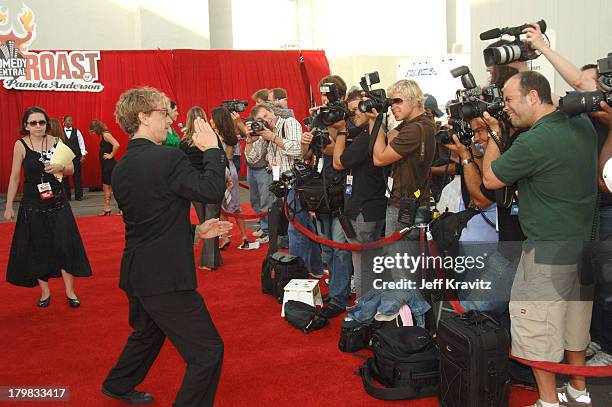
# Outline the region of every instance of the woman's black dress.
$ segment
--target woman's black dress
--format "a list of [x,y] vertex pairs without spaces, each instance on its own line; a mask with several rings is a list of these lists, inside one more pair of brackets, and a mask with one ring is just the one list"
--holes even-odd
[[[18,286],[33,287],[38,285],[37,279],[46,281],[50,278],[61,277],[61,268],[76,277],[86,277],[92,275],[91,267],[87,257],[75,219],[60,184],[54,175],[45,173],[43,161],[51,158],[54,147],[43,153],[33,151],[23,139],[21,139],[27,153],[23,161],[24,177],[24,185],[23,196],[19,209],[10,252],[6,277],[7,282]],[[42,180],[50,183],[54,197],[46,200],[42,200],[37,186]]]
[[102,175],[102,183],[107,185],[111,185],[111,180],[112,172],[115,166],[116,162],[115,158],[107,160],[103,157],[105,153],[111,154],[113,148],[112,144],[106,141],[102,135],[100,143],[100,153],[99,153],[101,173]]

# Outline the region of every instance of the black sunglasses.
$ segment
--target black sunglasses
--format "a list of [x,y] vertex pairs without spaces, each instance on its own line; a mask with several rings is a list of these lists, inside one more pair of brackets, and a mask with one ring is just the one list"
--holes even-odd
[[33,120],[34,121],[29,121],[28,124],[33,127],[37,126],[44,126],[48,123],[47,122],[46,120],[41,120],[37,121]]

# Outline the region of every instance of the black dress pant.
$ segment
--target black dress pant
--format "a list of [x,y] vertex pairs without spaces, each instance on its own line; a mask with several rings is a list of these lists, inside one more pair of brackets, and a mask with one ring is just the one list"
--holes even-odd
[[129,323],[134,330],[129,337],[116,365],[112,368],[102,386],[115,394],[124,394],[132,390],[143,381],[161,349],[166,337],[170,340],[187,364],[185,375],[173,406],[178,407],[212,406],[220,377],[224,350],[224,346],[208,312],[203,299],[197,291],[192,290],[145,297],[129,297]]
[[[203,266],[211,269],[215,269],[221,266],[223,263],[219,246],[219,237],[204,239],[202,241],[202,246],[198,266]],[[219,218],[220,216],[221,204],[203,204],[196,201],[192,202],[200,223],[213,218]]]
[[[73,182],[74,188],[74,195],[75,199],[81,199],[83,196],[83,192],[81,174],[81,166],[80,157],[75,157],[73,160],[74,172],[71,177]],[[64,189],[67,199],[71,201],[71,191],[69,182],[68,177],[64,176],[62,181],[62,185]]]

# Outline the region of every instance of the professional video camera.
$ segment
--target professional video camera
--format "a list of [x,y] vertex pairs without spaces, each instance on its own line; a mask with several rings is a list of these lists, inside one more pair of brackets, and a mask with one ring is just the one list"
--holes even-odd
[[[496,85],[491,85],[484,88],[477,86],[473,76],[467,66],[462,66],[452,70],[451,73],[454,78],[460,77],[464,89],[457,90],[456,95],[456,99],[449,101],[446,108],[449,119],[449,124],[453,126],[451,133],[444,139],[452,141],[451,137],[455,132],[459,137],[460,141],[467,146],[470,144],[473,133],[469,126],[469,121],[474,118],[479,117],[483,117],[484,112],[487,112],[498,120],[501,120],[504,116],[503,108],[505,106],[501,92]],[[445,133],[441,133],[439,137],[445,137]]]
[[385,89],[380,89],[372,90],[371,86],[380,82],[379,73],[376,71],[371,73],[366,73],[361,79],[360,84],[367,97],[369,98],[368,100],[360,101],[358,107],[361,112],[365,113],[370,112],[374,109],[379,113],[385,113],[389,107],[393,104],[393,100],[386,97]]
[[315,173],[314,169],[299,159],[295,159],[293,169],[281,173],[279,180],[274,182],[270,185],[269,189],[277,198],[283,198],[291,187],[303,184],[303,183],[312,178]]
[[[514,36],[514,40],[510,44],[499,47],[484,48],[483,54],[486,66],[503,65],[516,61],[525,61],[537,58],[542,52],[533,49],[525,43],[524,39],[525,35],[521,32],[528,27],[534,27],[530,23],[515,27],[497,28],[486,31],[480,34],[480,40],[489,40],[502,37],[504,35]],[[535,24],[538,24],[545,40],[548,44],[549,41],[545,33],[547,27],[544,20],[540,20]]]
[[225,100],[222,102],[222,106],[226,108],[231,112],[244,112],[246,108],[247,105],[248,107],[248,101],[244,100],[233,99],[229,100]]
[[612,106],[612,53],[609,53],[607,57],[598,60],[598,71],[599,73],[598,84],[601,90],[586,92],[567,92],[567,95],[559,99],[559,109],[563,112],[569,115],[576,115],[581,113],[601,111],[600,102],[605,101],[609,106]]

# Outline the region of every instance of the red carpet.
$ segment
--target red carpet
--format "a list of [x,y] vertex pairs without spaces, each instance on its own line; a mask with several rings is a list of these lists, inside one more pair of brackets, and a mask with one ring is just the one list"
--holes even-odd
[[[354,374],[362,360],[352,355],[340,352],[337,347],[340,319],[336,318],[323,330],[306,335],[289,326],[280,316],[280,306],[269,296],[260,293],[260,266],[267,247],[247,252],[237,250],[239,232],[235,227],[231,247],[222,254],[225,264],[216,272],[198,272],[199,287],[225,344],[225,358],[221,381],[216,400],[217,406],[374,406],[393,405],[412,406],[438,406],[436,399],[392,402],[384,402],[373,399],[364,392],[360,378]],[[116,360],[130,330],[127,319],[127,299],[118,286],[119,263],[123,246],[123,223],[120,217],[79,217],[78,222],[94,273],[92,278],[75,280],[76,292],[83,301],[80,309],[70,309],[66,303],[61,279],[51,280],[52,300],[49,309],[39,309],[35,305],[40,293],[39,289],[28,289],[12,286],[4,282],[14,223],[0,223],[0,267],[2,271],[0,325],[0,386],[70,386],[71,402],[44,403],[51,406],[119,406],[124,405],[100,395],[100,384]],[[167,342],[146,380],[139,388],[155,394],[157,406],[170,406],[182,379],[184,364],[174,348]],[[514,388],[511,395],[511,406],[522,406],[532,403],[536,398],[536,393]],[[13,405],[21,406],[42,404],[21,402]]]

